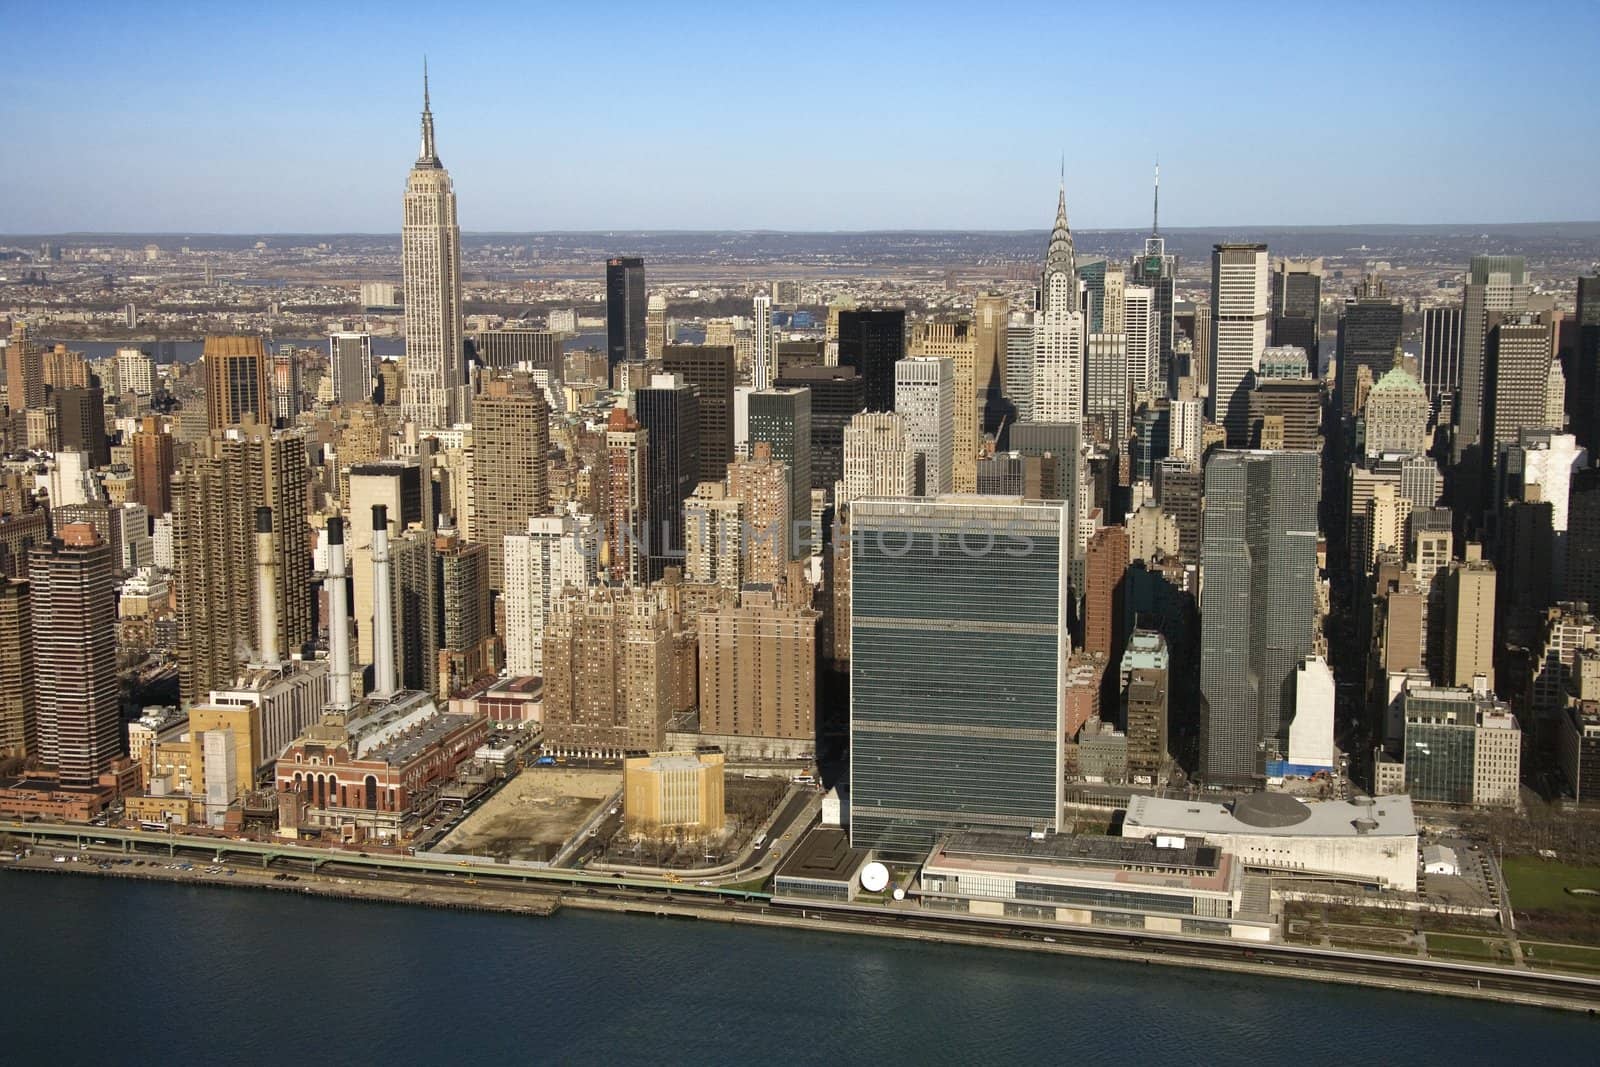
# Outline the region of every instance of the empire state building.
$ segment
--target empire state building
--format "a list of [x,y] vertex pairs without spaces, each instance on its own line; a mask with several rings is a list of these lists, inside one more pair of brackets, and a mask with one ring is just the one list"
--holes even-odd
[[460,271],[460,244],[456,202],[451,180],[437,155],[425,70],[421,152],[409,175],[403,202],[402,263],[404,292],[405,372],[401,398],[402,415],[424,429],[444,429],[468,414],[460,408],[464,398]]

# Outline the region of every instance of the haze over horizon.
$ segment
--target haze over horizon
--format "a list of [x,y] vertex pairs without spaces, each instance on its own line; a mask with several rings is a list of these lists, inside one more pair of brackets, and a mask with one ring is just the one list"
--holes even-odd
[[[886,4],[865,12],[825,2],[801,25],[776,12],[685,6],[669,21],[648,5],[625,5],[603,26],[579,13],[483,8],[442,21],[420,5],[356,6],[330,11],[290,3],[262,11],[176,7],[137,13],[101,3],[27,12],[30,44],[0,71],[0,111],[14,165],[0,174],[0,233],[395,233],[402,188],[416,151],[422,56],[428,54],[440,154],[456,182],[462,229],[473,233],[733,231],[1037,231],[1049,227],[1062,151],[1072,224],[1086,231],[1148,228],[1152,163],[1162,160],[1162,228],[1535,223],[1593,219],[1600,147],[1581,135],[1600,84],[1594,65],[1560,60],[1586,50],[1504,49],[1484,80],[1485,44],[1506,34],[1504,7],[1477,3],[1376,9],[1207,11],[1152,2],[1137,21],[1112,13],[1003,3],[974,21],[969,7]],[[1600,6],[1527,5],[1516,16],[1573,45],[1600,40]],[[1557,63],[1560,91],[1537,92]]]

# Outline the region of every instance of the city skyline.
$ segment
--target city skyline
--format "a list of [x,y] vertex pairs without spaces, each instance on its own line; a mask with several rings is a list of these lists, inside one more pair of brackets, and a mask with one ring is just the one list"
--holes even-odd
[[[0,232],[386,232],[392,228],[393,164],[412,157],[414,100],[424,54],[431,58],[444,155],[461,181],[467,232],[754,229],[817,231],[1034,228],[1031,195],[1065,157],[1068,195],[1081,228],[1137,227],[1148,217],[1149,175],[1157,158],[1168,171],[1164,215],[1169,226],[1573,221],[1595,214],[1584,192],[1600,152],[1572,133],[1600,75],[1576,66],[1558,96],[1516,111],[1518,133],[1542,150],[1478,155],[1483,128],[1511,106],[1481,91],[1466,45],[1503,31],[1497,10],[1483,4],[1385,13],[1387,34],[1374,38],[1363,20],[1330,25],[1307,13],[1217,14],[1194,26],[1178,7],[1151,12],[1148,23],[1016,5],[995,12],[989,25],[1006,42],[1006,62],[948,79],[932,63],[960,25],[948,8],[885,6],[806,38],[772,15],[720,19],[700,10],[669,30],[623,20],[607,28],[608,65],[596,74],[579,17],[553,13],[532,24],[508,13],[415,32],[393,11],[380,21],[361,9],[310,18],[306,8],[213,16],[158,12],[131,29],[89,7],[29,15],[37,37],[72,49],[74,77],[57,79],[57,54],[47,47],[20,57],[3,76],[12,152],[41,165],[11,169],[0,182]],[[1272,67],[1251,78],[1207,62],[1208,47],[1265,55],[1295,37],[1316,42],[1319,61],[1342,80],[1324,93],[1357,122],[1309,121],[1316,91],[1276,92]],[[193,58],[232,40],[291,42],[307,38],[365,43],[336,67],[313,49],[281,56],[269,78],[230,81],[218,92],[198,93]],[[558,43],[536,84],[483,61],[483,33],[490,23],[500,39],[529,33]],[[1135,89],[1138,57],[1169,54],[1173,100],[1204,100],[1205,108],[1165,107]],[[1600,28],[1595,9],[1547,9],[1522,16],[1579,40]],[[1050,119],[1028,101],[1074,98],[1086,83],[1129,86]],[[868,68],[848,61],[843,38],[880,35],[898,44]],[[1544,67],[1510,55],[1498,80],[1536,85]],[[133,78],[119,61],[129,47],[142,47],[153,62]],[[53,107],[22,108],[50,78]],[[717,55],[718,78],[694,73],[702,56]],[[283,179],[300,168],[317,173],[315,185]],[[1246,164],[1240,150],[1253,142],[1265,161]],[[986,152],[950,152],[956,143],[985,143]]]

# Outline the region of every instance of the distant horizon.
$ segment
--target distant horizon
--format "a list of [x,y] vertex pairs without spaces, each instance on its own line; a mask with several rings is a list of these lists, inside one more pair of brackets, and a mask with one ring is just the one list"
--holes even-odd
[[[673,228],[461,229],[462,237],[523,236],[662,236],[720,234],[826,236],[862,235],[973,234],[1006,236],[1050,233],[1049,225],[1023,228],[987,227],[838,228],[831,229],[751,227]],[[1279,231],[1399,231],[1407,233],[1449,230],[1555,229],[1565,227],[1594,227],[1600,231],[1600,215],[1592,219],[1507,221],[1487,222],[1472,220],[1436,223],[1378,222],[1344,223],[1277,223],[1162,226],[1158,235],[1193,233]],[[0,232],[0,241],[102,237],[110,238],[313,237],[400,238],[399,228],[390,231],[374,230],[81,230]],[[1149,226],[1072,227],[1073,234],[1151,233]]]

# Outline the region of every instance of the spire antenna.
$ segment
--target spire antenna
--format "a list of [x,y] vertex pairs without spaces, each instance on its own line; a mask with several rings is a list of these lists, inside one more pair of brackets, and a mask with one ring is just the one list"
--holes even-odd
[[434,135],[433,117],[431,113],[431,106],[426,55],[424,61],[424,105],[421,117],[421,130],[422,138],[418,162],[438,164]]
[[1155,164],[1154,179],[1154,195],[1152,229],[1152,236],[1157,236],[1159,232],[1159,159],[1158,157]]

